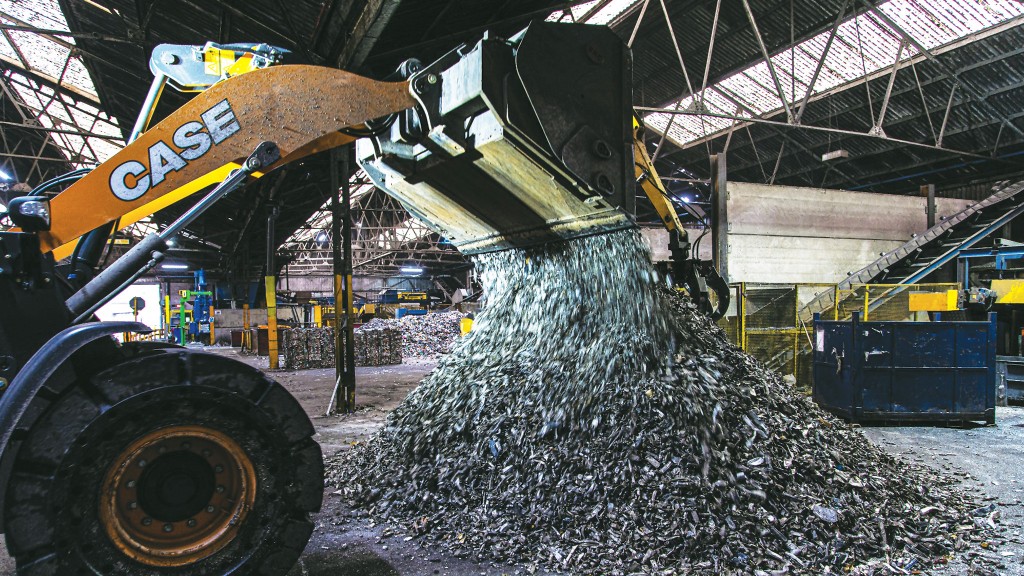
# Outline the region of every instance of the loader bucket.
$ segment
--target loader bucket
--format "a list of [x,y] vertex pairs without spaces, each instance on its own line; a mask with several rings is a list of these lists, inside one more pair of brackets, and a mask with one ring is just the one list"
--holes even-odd
[[378,122],[378,136],[357,141],[357,159],[376,185],[400,200],[405,207],[464,253],[480,253],[538,244],[631,227],[635,198],[631,104],[631,64],[628,48],[606,27],[536,22],[509,40],[485,38],[474,45],[462,46],[425,68],[409,62],[403,67],[411,72],[410,88],[419,104],[416,108]]

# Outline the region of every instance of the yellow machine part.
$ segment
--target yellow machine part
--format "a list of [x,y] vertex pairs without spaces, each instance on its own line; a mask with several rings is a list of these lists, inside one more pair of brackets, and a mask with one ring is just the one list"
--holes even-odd
[[671,202],[658,173],[647,151],[640,133],[642,125],[638,118],[634,115],[633,119],[635,175],[646,195],[654,207],[666,228],[670,231],[683,229],[677,213]]
[[913,292],[909,294],[909,311],[914,312],[940,312],[956,310],[958,309],[959,290],[949,290],[945,292]]
[[460,331],[462,335],[468,334],[472,329],[474,321],[472,318],[466,317],[460,320]]
[[237,76],[255,70],[253,57],[251,53],[244,54],[239,58],[234,50],[227,50],[216,48],[211,46],[206,48],[203,53],[204,71],[208,74],[216,76],[226,77]]
[[1024,304],[1024,280],[1012,279],[995,279],[991,281],[990,289],[994,291],[997,295],[996,304]]
[[223,179],[232,168],[230,164],[248,156],[260,141],[274,141],[281,150],[282,160],[272,168],[355,140],[338,130],[362,125],[365,121],[409,108],[415,104],[407,82],[379,82],[339,70],[315,66],[291,65],[259,69],[225,80],[205,90],[52,200],[53,223],[50,231],[39,234],[43,251],[62,249],[62,254],[70,254],[70,245],[87,232],[112,221],[138,219]]
[[400,302],[422,302],[428,300],[428,295],[424,292],[397,292],[397,300]]

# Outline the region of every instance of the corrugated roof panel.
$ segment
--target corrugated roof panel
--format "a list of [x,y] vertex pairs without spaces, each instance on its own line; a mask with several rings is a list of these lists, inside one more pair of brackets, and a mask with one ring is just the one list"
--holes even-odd
[[639,4],[643,0],[612,0],[609,4],[598,11],[585,21],[589,24],[603,25],[608,24],[619,18]]
[[[723,92],[738,99],[742,103],[757,114],[761,114],[782,107],[781,101],[775,93],[774,89],[769,90],[766,86],[773,85],[765,63],[761,61],[759,65],[752,67],[741,73],[722,81],[718,86]],[[761,84],[762,80],[767,84]]]
[[[306,225],[298,229],[281,246],[294,246],[299,243],[310,241],[321,231],[329,231],[331,224],[331,199],[329,198],[324,203],[307,221]],[[363,183],[368,181],[368,177],[363,170],[359,169],[350,178],[351,187],[350,196],[353,201],[361,197],[374,189],[374,185]]]
[[[861,15],[856,18],[841,24],[837,33],[852,49],[856,57],[856,66],[860,68],[860,58],[863,53],[864,65],[869,73],[882,67],[893,64],[901,40],[896,34],[887,28],[880,27],[874,18]],[[830,52],[829,62],[833,59]]]
[[[1010,0],[890,0],[878,6],[881,11],[926,48],[931,49],[947,45],[1013,18],[1024,16],[1024,4]],[[898,53],[902,62],[917,56],[917,49],[908,45],[900,52],[902,37],[870,11],[840,24],[820,75],[813,89],[813,94],[824,92],[892,66]],[[772,59],[787,101],[801,101],[831,31],[825,31],[803,42],[794,48],[795,54],[788,50],[773,55]],[[765,62],[761,61],[721,81],[715,87],[746,105],[759,116],[776,115],[783,107]],[[699,139],[702,135],[680,140],[669,134],[681,146]],[[793,75],[797,86],[793,90]]]
[[737,113],[737,108],[736,103],[729,99],[720,92],[712,88],[709,88],[701,93],[698,97],[708,111],[715,113],[732,115]]
[[[115,121],[85,99],[99,102],[95,86],[79,55],[72,54],[73,38],[60,36],[54,38],[30,32],[7,31],[13,46],[4,38],[0,45],[0,53],[14,65],[67,89],[76,95],[58,94],[48,86],[35,81],[27,75],[12,72],[9,77],[10,86],[44,127],[91,132],[116,137],[120,137],[120,131]],[[0,21],[15,24],[26,24],[52,30],[69,30],[66,20],[56,0],[35,0],[31,2],[0,0]],[[120,142],[72,134],[50,133],[49,137],[72,163],[79,167],[105,161],[121,148]]]
[[3,57],[13,62],[20,62],[19,58],[16,52],[4,35],[0,35],[0,57]]
[[591,0],[574,5],[566,10],[558,10],[550,14],[545,20],[550,21],[564,21],[577,22],[598,25],[606,25],[618,19],[640,4],[642,0],[612,0],[595,12],[591,13],[599,4],[601,0]]

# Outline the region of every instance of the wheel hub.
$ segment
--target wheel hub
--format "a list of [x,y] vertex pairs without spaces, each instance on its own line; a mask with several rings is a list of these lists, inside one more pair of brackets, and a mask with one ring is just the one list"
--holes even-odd
[[256,475],[249,457],[235,441],[220,431],[200,426],[173,426],[154,431],[133,441],[120,455],[105,475],[100,501],[99,514],[107,534],[116,547],[129,557],[141,563],[153,566],[180,566],[196,562],[217,552],[234,539],[255,498]]

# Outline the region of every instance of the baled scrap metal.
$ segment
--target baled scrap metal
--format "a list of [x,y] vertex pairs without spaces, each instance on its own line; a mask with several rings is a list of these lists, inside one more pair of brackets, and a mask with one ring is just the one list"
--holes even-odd
[[[334,352],[335,347],[333,326],[318,328],[296,328],[287,332],[282,344],[281,352],[285,359],[285,368],[289,370],[315,368],[327,368],[336,366]],[[402,363],[400,330],[396,327],[369,328],[361,327],[354,330],[355,366],[376,366]]]
[[980,533],[969,512],[976,505],[946,477],[891,456],[871,444],[859,431],[830,416],[726,340],[724,333],[689,303],[663,287],[636,232],[629,231],[530,249],[483,255],[475,259],[490,304],[476,318],[475,327],[390,416],[376,436],[348,452],[331,466],[330,476],[348,502],[374,517],[435,541],[461,555],[536,565],[571,574],[816,574],[841,572],[874,560],[905,572],[949,557]]

